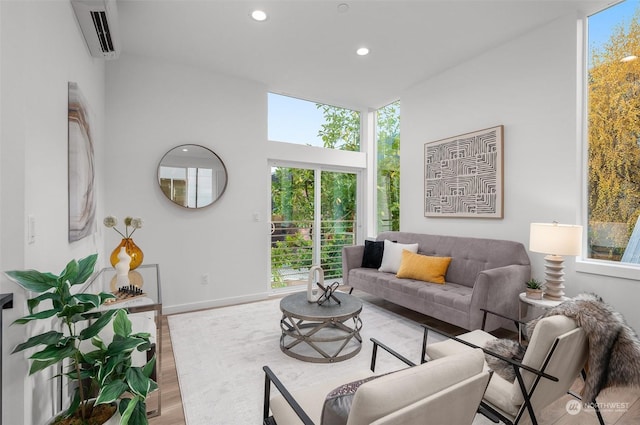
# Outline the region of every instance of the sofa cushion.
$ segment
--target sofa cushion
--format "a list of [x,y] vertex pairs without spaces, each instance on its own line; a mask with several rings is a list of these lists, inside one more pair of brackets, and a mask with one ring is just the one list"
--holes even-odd
[[364,240],[364,252],[361,267],[368,268],[373,268],[378,269],[381,265],[383,255],[384,247],[384,241],[376,241]]
[[444,284],[446,272],[451,261],[451,257],[441,257],[427,256],[413,253],[407,250],[403,250],[401,263],[396,276],[399,278],[406,278],[415,279],[428,282]]
[[380,265],[379,271],[394,273],[397,273],[402,259],[402,251],[405,249],[413,253],[417,253],[418,249],[418,243],[409,244],[395,243],[389,240],[384,240],[384,248],[381,266]]

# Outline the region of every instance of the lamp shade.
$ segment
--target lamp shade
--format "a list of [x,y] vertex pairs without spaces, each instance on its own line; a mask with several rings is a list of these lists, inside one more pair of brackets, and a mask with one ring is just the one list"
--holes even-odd
[[582,226],[553,223],[531,223],[530,228],[530,240],[529,249],[534,252],[537,252],[556,255],[580,255],[582,247]]

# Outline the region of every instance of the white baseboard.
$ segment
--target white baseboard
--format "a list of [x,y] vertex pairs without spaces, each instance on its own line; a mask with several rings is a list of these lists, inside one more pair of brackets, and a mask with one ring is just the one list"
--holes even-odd
[[268,291],[263,293],[260,293],[228,298],[212,300],[209,300],[201,302],[176,305],[169,306],[163,305],[162,314],[167,315],[182,313],[218,307],[222,307],[250,302],[265,300],[269,298],[271,294]]

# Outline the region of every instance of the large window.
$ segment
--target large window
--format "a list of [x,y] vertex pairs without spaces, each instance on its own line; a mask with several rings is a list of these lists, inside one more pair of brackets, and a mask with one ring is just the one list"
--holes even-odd
[[399,221],[400,207],[399,203],[400,185],[400,102],[397,101],[378,110],[376,114],[377,190],[377,228],[378,232],[390,230],[399,230],[400,225]]
[[589,258],[632,263],[638,263],[640,228],[638,218],[640,214],[640,59],[640,26],[638,1],[625,1],[589,17],[588,22],[588,58],[587,62],[588,104],[588,254]]
[[340,150],[355,151],[360,151],[360,113],[349,109],[317,103],[277,94],[268,93],[268,140],[315,146]]

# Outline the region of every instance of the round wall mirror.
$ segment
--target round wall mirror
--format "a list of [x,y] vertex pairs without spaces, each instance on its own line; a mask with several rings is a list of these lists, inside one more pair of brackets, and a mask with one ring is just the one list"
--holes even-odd
[[166,197],[177,205],[187,208],[202,208],[212,204],[221,197],[226,188],[227,182],[227,172],[223,162],[213,151],[200,145],[187,144],[176,147],[167,152],[162,158],[159,164],[157,173],[159,186]]

